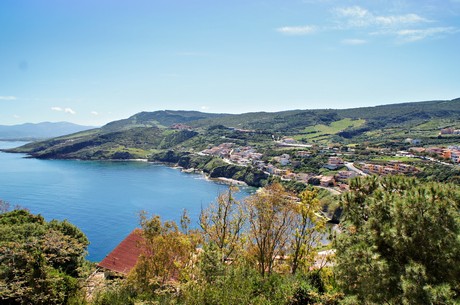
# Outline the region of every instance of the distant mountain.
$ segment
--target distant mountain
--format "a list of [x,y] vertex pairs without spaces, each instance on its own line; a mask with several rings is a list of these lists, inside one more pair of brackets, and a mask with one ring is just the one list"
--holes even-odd
[[84,126],[71,123],[67,122],[43,122],[41,123],[28,123],[17,125],[0,125],[0,140],[34,140],[52,138],[65,135],[72,134],[78,132],[96,128],[92,126]]

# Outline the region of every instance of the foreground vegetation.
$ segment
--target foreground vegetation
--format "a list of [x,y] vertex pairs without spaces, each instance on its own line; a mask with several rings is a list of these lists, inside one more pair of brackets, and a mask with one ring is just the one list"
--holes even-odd
[[[78,228],[66,221],[59,221],[53,220],[47,223],[42,216],[32,214],[24,209],[17,209],[10,212],[6,212],[0,215],[0,304],[71,304],[76,299],[80,299],[80,280],[87,272],[89,263],[84,260],[86,253],[86,248],[89,243],[86,237]],[[3,211],[7,210],[4,202],[0,202]]]
[[[232,189],[218,198],[214,204],[202,211],[198,229],[192,229],[187,214],[183,214],[180,224],[143,214],[141,219],[144,241],[142,245],[143,252],[136,266],[127,277],[113,280],[86,299],[78,283],[84,281],[84,263],[82,259],[87,242],[83,234],[67,222],[46,221],[21,209],[0,214],[0,281],[2,289],[0,299],[8,304],[459,304],[460,298],[460,187],[452,184],[444,184],[394,176],[380,178],[373,176],[364,179],[358,178],[350,182],[350,191],[342,195],[338,203],[343,211],[341,222],[336,231],[330,232],[333,243],[325,247],[320,241],[327,232],[325,221],[318,212],[323,204],[315,190],[307,189],[296,197],[278,184],[273,184],[256,193],[243,203],[234,199]],[[318,252],[333,254],[327,258]]]

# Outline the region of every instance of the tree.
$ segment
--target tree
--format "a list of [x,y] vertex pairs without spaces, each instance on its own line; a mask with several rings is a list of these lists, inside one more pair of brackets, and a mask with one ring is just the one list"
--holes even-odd
[[80,273],[88,243],[86,236],[76,227],[66,221],[62,222],[56,221],[46,222],[42,216],[32,214],[25,210],[16,210],[0,214],[0,299],[2,304],[65,304],[71,295],[78,291],[77,280]]
[[187,224],[188,222],[188,217],[185,212],[181,221],[183,229],[189,233],[182,232],[174,221],[168,221],[162,222],[159,216],[147,217],[144,212],[141,215],[141,222],[143,241],[140,245],[142,252],[136,265],[129,275],[129,279],[138,292],[153,292],[156,288],[161,288],[173,281],[180,281],[187,277],[187,269],[189,268],[199,240],[197,236],[194,232],[188,232]]
[[222,263],[233,255],[237,249],[242,247],[240,243],[243,229],[245,222],[245,216],[239,201],[235,200],[233,194],[237,189],[233,187],[230,187],[227,193],[219,195],[215,204],[211,204],[207,209],[201,211],[200,218],[200,226],[204,234],[205,241],[216,245],[220,255],[220,259]]
[[350,191],[342,197],[343,216],[340,233],[335,240],[337,263],[335,269],[338,280],[345,292],[363,304],[450,304],[459,300],[460,256],[460,217],[459,212],[460,188],[454,185],[425,182],[423,183],[412,178],[394,177],[389,176],[384,178],[370,177],[363,179],[357,178],[350,183]]
[[286,192],[282,185],[276,183],[266,187],[247,199],[246,206],[249,225],[249,232],[250,252],[256,261],[258,270],[262,276],[272,273],[274,266],[275,260],[283,258],[287,251],[292,232],[292,221],[294,220],[295,214],[293,206],[295,203],[294,197],[290,193]]
[[326,227],[326,220],[323,216],[318,214],[321,210],[321,201],[317,198],[318,194],[318,190],[306,190],[300,194],[300,202],[295,205],[294,206],[296,213],[292,225],[294,228],[294,233],[291,247],[292,251],[291,256],[291,273],[295,274],[299,268],[305,268],[312,265],[314,261],[316,252],[315,250],[320,243]]

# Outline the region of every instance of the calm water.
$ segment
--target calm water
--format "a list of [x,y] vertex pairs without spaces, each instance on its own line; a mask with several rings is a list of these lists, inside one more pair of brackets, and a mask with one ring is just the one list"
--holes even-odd
[[[106,255],[133,229],[138,226],[138,213],[143,210],[151,214],[158,214],[164,219],[178,221],[183,209],[187,209],[192,219],[192,225],[196,225],[201,206],[205,207],[216,198],[219,193],[224,191],[229,187],[206,180],[200,175],[182,173],[178,170],[163,166],[144,162],[108,162],[61,160],[47,160],[27,159],[21,154],[0,153],[0,199],[7,201],[12,205],[19,205],[28,209],[33,213],[41,213],[47,220],[56,219],[67,219],[81,229],[88,237],[90,242],[88,258],[93,261],[99,261]],[[0,142],[0,148],[20,146],[21,142]],[[241,198],[247,196],[251,190],[243,188],[237,196]]]

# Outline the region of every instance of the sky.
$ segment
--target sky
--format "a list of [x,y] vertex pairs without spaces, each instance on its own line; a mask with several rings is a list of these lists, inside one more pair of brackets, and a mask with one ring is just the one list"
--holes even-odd
[[413,101],[446,100],[460,97],[460,0],[370,0],[364,1],[328,0],[67,0],[0,0],[0,125],[13,125],[27,122],[64,121],[93,126],[128,117],[140,111],[173,110],[193,110],[217,113],[236,113],[298,109],[350,108]]

